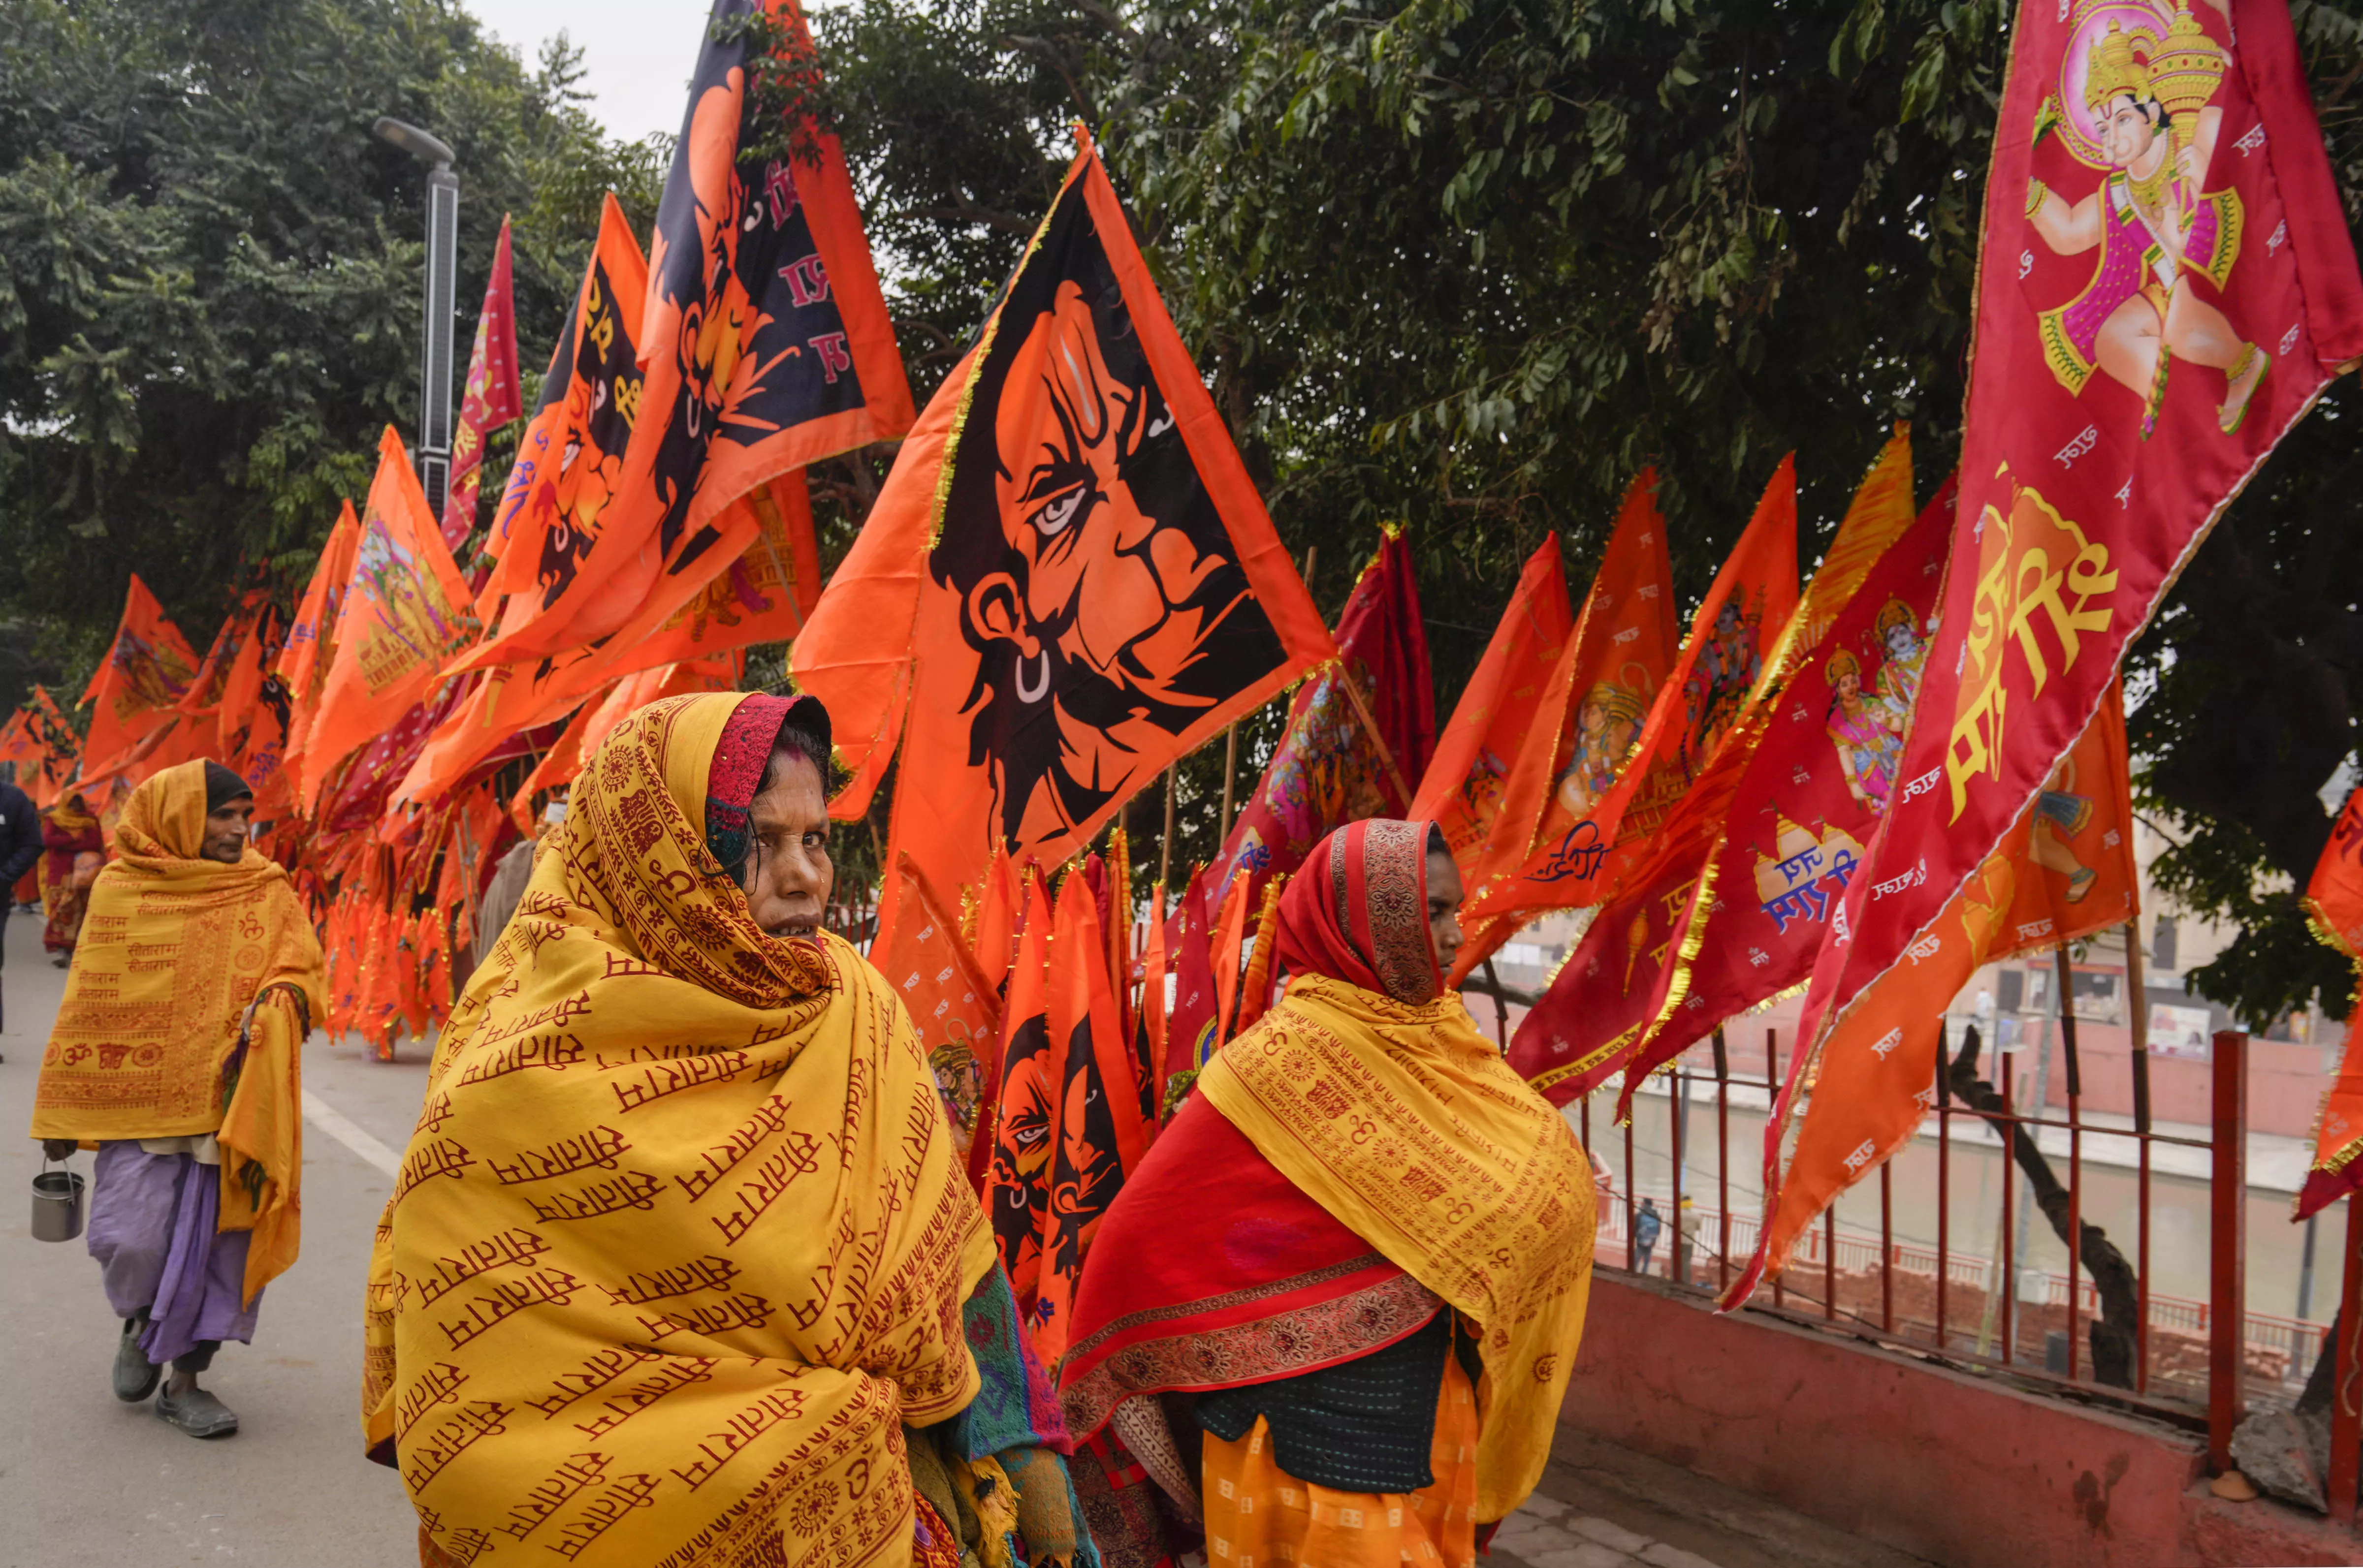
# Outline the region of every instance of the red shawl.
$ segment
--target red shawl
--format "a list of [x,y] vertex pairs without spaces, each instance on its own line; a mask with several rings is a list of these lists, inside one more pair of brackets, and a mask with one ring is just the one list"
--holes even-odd
[[[1433,1319],[1440,1299],[1300,1190],[1204,1098],[1193,1095],[1158,1138],[1103,1220],[1082,1276],[1059,1384],[1069,1428],[1079,1441],[1099,1432],[1119,1404],[1136,1396],[1174,1391],[1204,1392],[1287,1378],[1348,1361],[1399,1340]],[[1442,985],[1426,929],[1425,856],[1429,823],[1377,820],[1352,823],[1324,839],[1281,897],[1277,953],[1290,975],[1321,974],[1416,1005],[1438,995]]]

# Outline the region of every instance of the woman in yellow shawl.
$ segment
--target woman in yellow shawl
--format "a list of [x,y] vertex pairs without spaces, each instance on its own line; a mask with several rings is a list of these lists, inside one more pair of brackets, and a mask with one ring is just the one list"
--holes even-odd
[[98,874],[63,1000],[44,1054],[31,1130],[55,1157],[80,1146],[98,1149],[86,1240],[122,1325],[113,1389],[127,1403],[146,1399],[172,1365],[156,1413],[194,1437],[234,1433],[239,1419],[196,1380],[224,1339],[250,1342],[263,1286],[294,1262],[300,1236],[300,1046],[322,1004],[322,956],[308,917],[282,868],[245,842],[254,798],[240,778],[217,763],[197,760],[163,769],[131,791],[116,833],[119,857]]
[[471,1563],[492,1548],[547,1547],[582,1568],[871,1564],[1095,1562],[1059,1463],[1043,1445],[1065,1439],[1028,1401],[1014,1315],[980,1206],[960,1168],[929,1070],[900,1001],[858,952],[818,924],[827,894],[826,715],[813,701],[710,693],[659,701],[628,718],[589,759],[511,921],[471,979],[438,1043],[420,1118],[377,1235],[369,1295],[362,1417],[371,1456],[398,1467],[419,1515],[422,1562]]
[[1276,949],[1291,984],[1281,1003],[1217,1054],[1105,1217],[1085,1269],[1060,1380],[1069,1427],[1080,1439],[1110,1432],[1203,1530],[1212,1568],[1288,1563],[1352,1568],[1471,1563],[1481,1536],[1529,1496],[1541,1473],[1584,1321],[1595,1217],[1590,1165],[1562,1118],[1504,1064],[1442,980],[1459,944],[1459,878],[1433,823],[1368,820],[1328,835],[1281,898]]

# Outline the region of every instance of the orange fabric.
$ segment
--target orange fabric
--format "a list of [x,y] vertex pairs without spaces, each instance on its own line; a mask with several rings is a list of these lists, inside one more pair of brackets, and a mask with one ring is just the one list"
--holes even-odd
[[1215,929],[1212,949],[1218,1024],[1217,1045],[1232,1037],[1237,1012],[1241,965],[1252,878],[1241,878],[1233,881]]
[[[1457,983],[1523,927],[1529,915],[1510,910],[1488,918],[1480,900],[1489,890],[1505,896],[1523,871],[1546,897],[1546,883],[1571,879],[1581,885],[1568,895],[1576,902],[1594,901],[1606,891],[1598,852],[1614,841],[1638,775],[1627,760],[1678,655],[1671,573],[1663,519],[1656,507],[1656,474],[1646,469],[1629,487],[1574,632],[1566,641],[1523,740],[1511,757],[1498,812],[1473,864],[1463,862],[1469,900],[1462,914],[1466,940],[1450,981]],[[1537,851],[1550,851],[1539,867],[1531,865]]]
[[904,882],[909,917],[893,928],[888,947],[873,949],[870,958],[910,1014],[913,1029],[935,1075],[964,1168],[982,1170],[971,1158],[982,1107],[996,1081],[999,997],[960,937],[959,929],[906,856],[893,868]]
[[579,774],[582,761],[635,711],[664,697],[733,689],[740,673],[736,657],[726,655],[718,658],[660,665],[620,679],[603,696],[585,701],[550,751],[539,762],[510,803],[510,814],[523,832],[531,833],[531,802],[535,793],[571,782]]
[[[2031,809],[1897,966],[1866,988],[1825,1035],[1818,1050],[1797,1054],[1766,1128],[1765,1191],[1771,1195],[1758,1251],[1725,1295],[1730,1305],[1744,1301],[1763,1275],[1780,1271],[1796,1241],[1838,1197],[1910,1141],[1935,1099],[1934,1064],[1944,1008],[1981,965],[2001,955],[2058,943],[2135,917],[2131,832],[2118,828],[2116,845],[2102,844],[2110,831],[2097,824],[2069,840],[2094,839],[2096,880],[2082,900],[2069,901],[2077,878],[2032,846],[2033,835],[2057,823]],[[2121,685],[2112,685],[2093,720],[2053,777],[2107,781],[2120,802],[2093,812],[2095,825],[2123,805],[2126,765]],[[1857,871],[1845,911],[1850,927],[1859,930],[1869,878]],[[1783,1170],[1779,1153],[1792,1125],[1795,1147]],[[1807,1083],[1813,1090],[1799,1117],[1798,1102]]]
[[[1153,284],[1104,168],[1087,140],[974,352],[945,383],[890,475],[853,554],[828,588],[793,655],[798,686],[872,731],[838,737],[860,776],[831,805],[841,821],[859,813],[906,711],[908,715],[889,852],[907,851],[937,889],[967,888],[982,878],[996,848],[1053,865],[1079,854],[1125,800],[1172,761],[1279,692],[1336,650]],[[1162,405],[1145,424],[1126,414]],[[1094,281],[1114,275],[1115,298]],[[1090,473],[1086,486],[1055,475]]]
[[378,469],[365,503],[351,579],[338,616],[334,658],[322,683],[298,776],[298,799],[309,802],[332,766],[375,737],[430,691],[449,657],[473,638],[476,627],[465,587],[397,434],[389,425],[381,436]]
[[[646,305],[635,337],[647,375],[612,534],[623,551],[594,583],[571,626],[577,640],[623,630],[674,581],[698,590],[751,542],[751,533],[731,543],[724,522],[752,489],[794,468],[906,433],[913,403],[841,151],[833,134],[799,132],[800,154],[764,167],[740,163],[749,45],[743,38],[707,38],[690,83],[689,106],[651,236]],[[761,0],[772,23],[811,50],[797,0]]]
[[[1544,714],[1550,679],[1574,632],[1573,615],[1556,532],[1549,534],[1529,559],[1479,665],[1463,691],[1411,803],[1408,820],[1437,822],[1467,881],[1477,874],[1482,851],[1503,804],[1503,789],[1510,764]],[[1656,601],[1670,628],[1670,608],[1662,591]]]
[[1267,1419],[1259,1415],[1249,1433],[1233,1441],[1204,1434],[1201,1469],[1209,1568],[1399,1568],[1404,1564],[1468,1568],[1474,1563],[1479,1419],[1475,1397],[1456,1357],[1447,1359],[1431,1451],[1432,1485],[1409,1494],[1352,1493],[1297,1481],[1278,1467]]
[[351,577],[361,536],[360,523],[349,500],[324,547],[274,669],[291,708],[282,755],[282,765],[293,777],[297,771],[321,691],[335,658],[339,617]]
[[588,596],[597,573],[612,569],[624,548],[611,542],[611,506],[622,490],[625,453],[638,416],[643,378],[635,340],[645,307],[648,264],[614,194],[605,196],[595,245],[544,381],[541,403],[525,430],[485,547],[498,559],[476,607],[492,635],[453,666],[459,671],[541,657],[567,646],[570,623]]
[[180,631],[165,615],[154,595],[136,573],[131,576],[124,613],[113,644],[81,699],[81,706],[95,706],[81,754],[91,762],[84,771],[93,777],[110,771],[145,738],[172,721],[194,676],[199,661]]
[[1242,981],[1233,1030],[1235,1036],[1255,1024],[1270,1006],[1275,973],[1274,965],[1281,894],[1287,878],[1284,874],[1274,878],[1265,885],[1255,931],[1253,946]]

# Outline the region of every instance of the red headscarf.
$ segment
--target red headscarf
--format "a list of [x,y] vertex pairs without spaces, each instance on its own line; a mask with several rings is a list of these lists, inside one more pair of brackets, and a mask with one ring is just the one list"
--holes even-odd
[[1282,893],[1278,911],[1277,955],[1282,970],[1290,975],[1320,974],[1416,1007],[1436,999],[1445,988],[1428,926],[1426,885],[1426,858],[1431,839],[1443,847],[1439,832],[1431,822],[1369,818],[1337,829],[1315,846],[1303,869]]

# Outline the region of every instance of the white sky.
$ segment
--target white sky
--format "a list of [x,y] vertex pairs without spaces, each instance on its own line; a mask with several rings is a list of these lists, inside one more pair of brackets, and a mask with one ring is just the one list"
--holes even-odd
[[711,7],[709,0],[462,0],[463,6],[503,41],[517,50],[530,69],[544,40],[562,30],[582,50],[585,73],[581,85],[591,94],[589,109],[613,137],[630,141],[655,131],[679,134],[688,86]]

